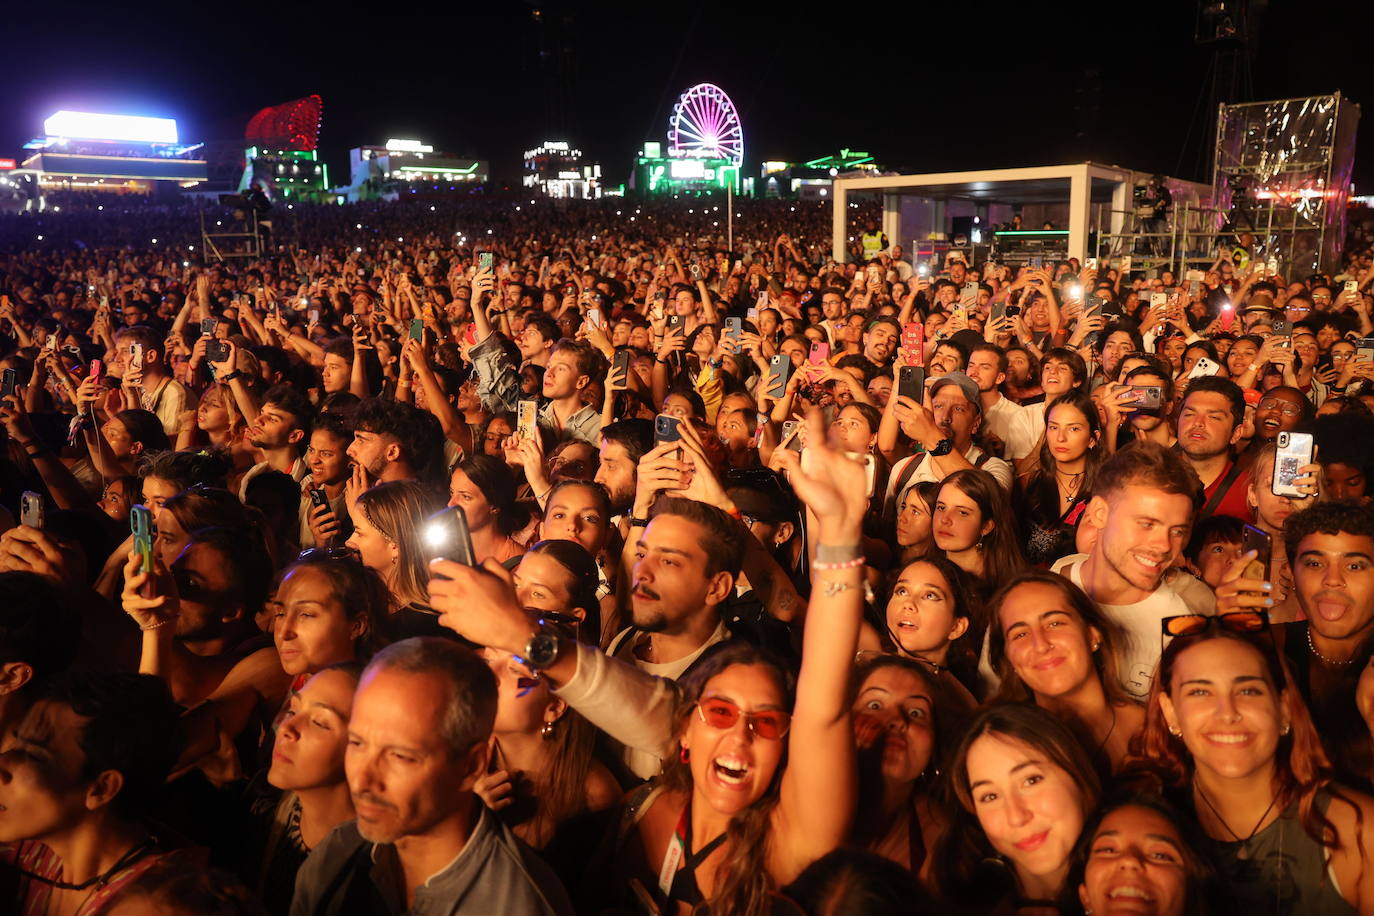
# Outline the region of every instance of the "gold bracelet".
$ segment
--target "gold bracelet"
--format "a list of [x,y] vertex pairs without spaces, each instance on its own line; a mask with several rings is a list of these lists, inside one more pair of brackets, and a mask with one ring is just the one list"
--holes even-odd
[[154,624],[146,626],[140,625],[140,630],[147,632],[158,629],[177,619],[180,615],[174,615]]

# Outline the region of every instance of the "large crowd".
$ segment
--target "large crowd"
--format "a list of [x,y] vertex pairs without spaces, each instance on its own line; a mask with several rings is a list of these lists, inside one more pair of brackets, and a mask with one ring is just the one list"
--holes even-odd
[[1288,275],[1241,234],[1198,271],[1134,270],[1109,257],[1000,263],[956,249],[920,260],[878,233],[869,204],[853,210],[849,257],[832,259],[828,206],[746,200],[727,236],[723,201],[552,201],[494,194],[347,206],[278,206],[257,257],[207,259],[195,207],[71,193],[43,212],[0,217],[0,909],[25,915],[678,913],[1374,914],[1374,220],[1355,218],[1342,263],[1329,274]]

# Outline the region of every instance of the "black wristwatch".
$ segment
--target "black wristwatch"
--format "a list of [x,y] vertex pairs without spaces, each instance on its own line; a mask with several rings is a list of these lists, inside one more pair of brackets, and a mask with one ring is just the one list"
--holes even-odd
[[938,457],[944,456],[950,454],[953,449],[952,439],[945,438],[938,441],[934,447],[929,452],[930,455]]
[[538,623],[538,629],[530,639],[521,657],[526,664],[534,671],[542,671],[554,664],[560,654],[562,637],[558,630],[542,618]]
[[226,383],[238,378],[244,377],[246,373],[236,370],[219,377],[217,381]]

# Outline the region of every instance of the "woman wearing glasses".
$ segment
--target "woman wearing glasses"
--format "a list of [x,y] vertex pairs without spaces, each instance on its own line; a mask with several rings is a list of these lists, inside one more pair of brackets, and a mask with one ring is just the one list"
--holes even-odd
[[1275,650],[1264,611],[1232,611],[1213,618],[1190,615],[1163,620],[1164,634],[1173,638],[1164,649],[1153,686],[1141,748],[1141,765],[1157,769],[1167,784],[1186,798],[1208,838],[1235,912],[1324,914],[1370,912],[1374,905],[1374,799],[1337,785],[1311,719]]
[[1057,716],[1076,732],[1102,772],[1119,772],[1132,740],[1144,726],[1145,710],[1124,693],[1117,669],[1118,652],[1126,636],[1076,585],[1058,575],[1038,570],[1024,572],[1005,584],[989,603],[989,657],[1001,683],[994,701],[1023,702],[1029,700]]
[[936,886],[951,912],[1048,914],[1060,912],[1058,903],[1066,888],[1073,850],[1084,825],[1098,804],[1100,780],[1082,744],[1059,719],[1039,707],[1017,704],[990,706],[973,721],[951,758],[947,826],[936,846],[932,863]]
[[729,640],[706,651],[685,678],[672,683],[532,626],[510,587],[493,573],[436,560],[431,590],[445,624],[477,643],[514,654],[536,650],[548,660],[541,669],[567,702],[617,739],[667,760],[662,778],[632,802],[632,814],[614,863],[623,885],[664,912],[705,905],[713,914],[766,913],[773,892],[846,839],[854,806],[855,760],[847,684],[857,640],[863,600],[862,524],[868,505],[864,466],[828,445],[821,416],[812,411],[806,470],[788,449],[779,457],[795,490],[816,519],[815,581],[807,613],[801,669],[794,688],[789,671],[753,646]]

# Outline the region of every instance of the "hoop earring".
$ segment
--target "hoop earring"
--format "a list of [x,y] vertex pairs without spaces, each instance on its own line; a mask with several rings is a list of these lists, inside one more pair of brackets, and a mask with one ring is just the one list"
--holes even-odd
[[681,763],[686,764],[689,762],[690,752],[686,746],[681,746],[679,757]]

